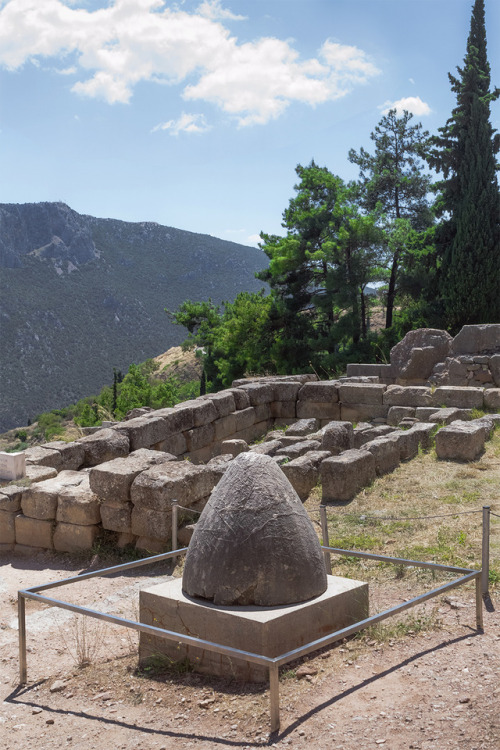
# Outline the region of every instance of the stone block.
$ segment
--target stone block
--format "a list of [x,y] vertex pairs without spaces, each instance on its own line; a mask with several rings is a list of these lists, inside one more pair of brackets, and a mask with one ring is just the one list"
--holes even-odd
[[194,425],[194,407],[191,405],[194,401],[189,401],[170,408],[168,407],[154,411],[154,415],[163,419],[165,423],[166,429],[165,437],[171,436],[192,429]]
[[92,468],[89,475],[90,487],[92,491],[102,499],[116,503],[126,503],[130,501],[130,488],[136,476],[152,466],[175,460],[177,459],[173,454],[163,453],[146,449],[140,449],[124,457],[115,459]]
[[212,458],[208,461],[207,465],[214,473],[218,479],[217,480],[221,478],[229,466],[233,458],[232,454],[221,454]]
[[396,440],[399,448],[400,461],[407,461],[412,459],[417,456],[419,445],[419,433],[415,432],[410,429],[402,430],[394,434]]
[[170,454],[176,457],[180,456],[187,451],[187,441],[185,435],[182,433],[177,433],[168,437],[164,440],[152,446],[152,450]]
[[18,513],[14,512],[8,512],[0,509],[0,545],[10,545],[14,544],[16,540],[15,529],[15,519]]
[[313,418],[309,419],[303,419],[299,420],[285,430],[285,435],[290,436],[304,436],[309,435],[317,431],[319,427],[319,423],[317,419]]
[[[140,621],[172,631],[196,636],[205,640],[270,657],[274,657],[349,625],[368,616],[368,584],[340,577],[328,576],[327,590],[321,595],[308,601],[283,607],[218,606],[213,603],[188,597],[182,592],[182,579],[176,579],[140,591]],[[268,668],[238,659],[229,658],[198,647],[181,645],[177,641],[140,634],[139,661],[144,665],[149,657],[163,654],[175,661],[188,659],[196,671],[254,682],[267,682],[269,675]]]
[[415,408],[407,406],[391,406],[388,412],[387,419],[388,425],[398,425],[403,418],[415,416]]
[[68,552],[73,553],[91,549],[101,532],[100,526],[94,525],[76,525],[68,523],[58,523],[53,534],[53,545],[55,550],[62,552]]
[[77,471],[84,464],[85,453],[82,444],[76,441],[70,442],[58,441],[54,441],[45,444],[44,448],[49,448],[58,451],[61,457],[61,464],[60,469]]
[[122,549],[128,546],[135,545],[136,541],[137,541],[137,537],[130,532],[123,532],[117,533],[116,540],[116,548]]
[[437,458],[459,461],[472,461],[478,458],[481,454],[484,448],[485,438],[484,426],[473,422],[456,421],[451,425],[444,427],[437,432],[435,441]]
[[84,476],[83,472],[63,471],[54,478],[39,482],[23,490],[21,505],[23,514],[31,518],[42,520],[52,520],[56,518],[58,499],[59,493],[66,487],[72,487],[78,485],[83,481]]
[[479,354],[482,352],[492,352],[500,350],[500,324],[483,324],[479,325],[465,325],[453,340],[451,347],[453,353],[457,355],[468,354]]
[[376,476],[374,456],[369,451],[352,449],[330,458],[326,458],[321,464],[320,471],[322,486],[322,497],[324,502],[346,502],[352,500],[359,491],[373,481]]
[[240,411],[236,411],[234,414],[236,422],[235,423],[236,428],[236,432],[246,429],[254,425],[256,421],[255,416],[255,409],[251,406]]
[[[292,460],[301,456],[310,451],[320,450],[322,446],[319,441],[309,440],[303,440],[290,445],[279,448],[276,452],[276,456],[285,455],[292,459]],[[327,450],[323,447],[323,450]]]
[[52,467],[35,465],[36,464],[28,464],[26,467],[26,478],[30,480],[31,483],[35,483],[43,481],[57,476],[57,470]]
[[420,421],[426,422],[430,416],[436,413],[436,406],[431,406],[429,407],[417,407],[415,411],[416,418]]
[[234,414],[230,414],[226,416],[218,419],[213,423],[215,430],[215,441],[219,442],[233,435],[236,431],[236,418]]
[[275,400],[274,393],[274,388],[272,383],[248,383],[241,386],[240,388],[245,391],[248,396],[251,405],[255,406],[266,403],[267,404]]
[[383,404],[383,396],[386,389],[386,385],[376,384],[341,383],[338,390],[339,396],[339,401],[343,404]]
[[100,507],[100,511],[103,528],[109,530],[123,533],[130,532],[131,528],[131,514],[133,507],[132,502],[124,503],[120,503],[116,505],[109,502],[103,502]]
[[178,542],[180,548],[188,546],[191,540],[195,528],[195,524],[193,523],[185,526],[179,527],[177,536]]
[[[199,499],[210,494],[217,481],[217,477],[210,467],[193,465],[190,461],[179,461],[177,462],[168,462],[151,468],[138,475],[132,483],[130,494],[131,500],[137,508],[146,508],[164,512],[165,508],[170,515],[171,500],[176,499],[182,505],[190,507]],[[140,536],[156,536],[152,534],[136,532]]]
[[83,438],[78,441],[83,445],[85,454],[84,461],[84,466],[94,466],[116,458],[128,455],[129,451],[129,439],[127,435],[122,433],[117,429],[105,428]]
[[215,428],[213,423],[211,423],[200,427],[191,429],[186,432],[185,435],[187,443],[187,451],[190,452],[199,450],[200,448],[204,448],[211,445],[215,440]]
[[489,365],[490,371],[492,375],[493,381],[498,388],[500,388],[500,353],[491,356],[489,360]]
[[430,388],[423,386],[412,386],[388,385],[383,397],[383,404],[390,406],[398,406],[419,407],[432,406],[433,402]]
[[232,390],[224,390],[219,392],[207,394],[201,397],[212,402],[216,410],[217,418],[222,418],[230,414],[236,410],[235,399]]
[[15,523],[16,543],[20,545],[31,547],[38,547],[48,549],[53,549],[53,538],[54,520],[42,520],[37,518],[33,518],[20,514],[15,517]]
[[11,513],[21,510],[21,504],[22,494],[25,488],[17,485],[9,485],[0,488],[0,510]]
[[354,448],[359,448],[363,445],[373,440],[394,432],[394,427],[385,424],[373,427],[371,426],[358,432],[356,428],[354,430]]
[[[316,402],[309,400],[299,400],[297,403],[297,416],[299,419],[306,418],[316,418],[320,420],[340,420],[340,404],[337,402]],[[310,384],[314,386],[319,384]]]
[[273,400],[277,402],[295,402],[298,397],[298,393],[302,386],[300,382],[278,381],[273,383]]
[[365,376],[372,377],[378,377],[383,384],[394,377],[393,367],[389,364],[367,364],[349,363],[347,366],[347,377],[361,377]]
[[307,402],[331,404],[337,403],[339,400],[339,383],[336,381],[319,381],[315,382],[307,382],[301,387],[298,393],[298,400],[302,402]]
[[319,468],[321,461],[332,455],[326,451],[312,451],[304,454],[281,466],[283,472],[292,485],[301,500],[305,501],[308,497],[311,491],[317,484],[319,477]]
[[273,456],[283,447],[283,443],[279,440],[272,440],[268,441],[265,441],[259,444],[250,447],[250,451],[260,454]]
[[441,386],[436,388],[433,394],[433,404],[440,407],[442,406],[473,409],[472,408],[483,409],[483,389],[479,388],[475,388],[452,386]]
[[0,451],[0,480],[13,481],[24,478],[26,475],[26,464],[25,453],[24,451],[11,453]]
[[493,388],[487,389],[484,393],[484,406],[488,409],[500,411],[500,388]]
[[218,418],[218,413],[213,401],[202,396],[182,403],[183,408],[191,407],[192,411],[192,423],[186,428],[199,427],[214,421]]
[[243,439],[249,443],[261,438],[272,428],[272,420],[268,420],[263,422],[259,422],[245,429],[240,430],[232,437],[235,439]]
[[[166,422],[161,416],[151,416],[148,415],[136,417],[120,424],[116,429],[119,432],[128,435],[130,451],[134,451],[143,448],[148,449],[153,445],[165,439],[169,434],[169,430]],[[151,412],[151,415],[157,414],[155,412]]]
[[248,451],[249,447],[247,443],[243,440],[232,439],[223,441],[221,447],[221,454],[229,454],[234,457],[238,455],[242,452]]
[[58,471],[62,468],[62,461],[60,452],[43,446],[34,446],[27,449],[24,452],[26,463],[34,464],[44,466],[48,466],[54,468]]
[[440,329],[423,328],[409,331],[403,339],[391,349],[390,360],[397,377],[409,380],[417,379],[426,380],[430,375],[435,364],[444,361],[449,354],[452,341],[450,334]]
[[255,422],[257,423],[270,420],[274,417],[273,416],[270,403],[263,403],[254,406],[255,414]]
[[171,541],[172,522],[171,507],[169,502],[168,507],[165,503],[165,508],[160,510],[142,507],[133,507],[131,513],[131,533],[139,537],[153,538],[165,542]]
[[168,550],[169,545],[169,541],[158,539],[151,537],[138,537],[135,544],[136,549],[147,552],[151,555],[160,554]]
[[371,453],[375,460],[375,468],[377,476],[381,476],[392,471],[399,466],[400,460],[400,451],[397,436],[388,435],[371,441],[366,444],[360,449]]
[[470,418],[470,410],[451,407],[445,408],[438,409],[428,417],[428,421],[433,423],[445,425],[457,420]]
[[426,423],[418,423],[412,426],[408,432],[416,434],[418,437],[418,441],[423,450],[428,450],[434,445],[434,435],[436,431],[436,425],[432,423]]
[[230,390],[233,395],[236,410],[240,411],[250,407],[250,400],[248,395],[243,389],[237,388],[231,388]]
[[89,477],[87,473],[79,485],[71,487],[65,487],[59,492],[57,504],[56,521],[63,523],[80,525],[84,526],[98,524],[101,522],[100,506],[99,498],[91,490],[89,484]]
[[294,420],[296,417],[296,401],[275,401],[270,404],[271,413],[272,419],[285,420]]
[[354,447],[354,433],[352,424],[350,422],[332,421],[322,432],[321,446],[323,450],[329,451],[333,455],[337,455],[343,451],[348,450]]
[[388,411],[388,407],[382,404],[356,404],[340,404],[340,419],[343,421],[357,422],[362,421],[372,420],[376,418],[386,418]]

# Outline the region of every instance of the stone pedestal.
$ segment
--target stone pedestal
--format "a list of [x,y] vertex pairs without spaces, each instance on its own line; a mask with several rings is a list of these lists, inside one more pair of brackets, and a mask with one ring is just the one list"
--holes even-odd
[[[140,622],[266,656],[274,657],[349,625],[368,616],[368,583],[328,575],[328,587],[324,593],[308,601],[299,604],[275,607],[239,606],[217,606],[212,603],[186,596],[182,591],[182,579],[177,579],[140,591]],[[241,681],[264,682],[268,680],[268,668],[177,642],[140,633],[139,659],[142,664],[151,656],[162,655],[175,662],[188,658],[196,671],[219,676],[233,677]]]
[[20,479],[26,477],[26,470],[25,455],[24,451],[22,452],[9,453],[0,451],[0,480],[6,480],[10,481]]

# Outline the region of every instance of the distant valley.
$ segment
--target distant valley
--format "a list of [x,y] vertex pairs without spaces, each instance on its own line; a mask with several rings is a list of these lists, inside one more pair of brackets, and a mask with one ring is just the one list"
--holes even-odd
[[241,291],[257,291],[264,285],[254,278],[254,273],[267,265],[267,257],[258,249],[153,223],[133,223],[81,215],[62,203],[39,203],[35,204],[0,204],[0,432],[26,423],[42,411],[64,406],[99,390],[104,384],[112,382],[114,367],[125,371],[130,363],[143,361],[181,342],[187,333],[169,321],[164,308],[175,309],[184,299],[232,300]]

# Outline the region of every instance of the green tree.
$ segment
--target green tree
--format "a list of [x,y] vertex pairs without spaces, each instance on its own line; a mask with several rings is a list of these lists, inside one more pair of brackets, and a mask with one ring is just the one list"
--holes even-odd
[[401,237],[401,233],[394,223],[406,218],[414,229],[424,229],[433,221],[427,197],[430,186],[430,178],[423,170],[429,135],[427,131],[423,131],[421,123],[411,125],[412,115],[406,111],[399,117],[395,109],[391,109],[380,121],[370,136],[375,145],[373,155],[363,148],[357,153],[353,148],[349,152],[349,161],[360,168],[358,187],[361,206],[368,211],[379,210],[385,219],[385,228],[388,238],[387,247],[388,253],[387,260],[389,271],[387,298],[386,328],[392,327],[394,306],[398,287],[399,268],[406,246],[394,242],[390,237]]
[[442,261],[440,280],[440,287],[445,309],[445,323],[451,330],[458,330],[462,325],[500,321],[500,198],[496,171],[498,167],[495,157],[500,147],[500,139],[490,124],[490,104],[500,96],[500,89],[490,90],[490,67],[487,56],[484,0],[475,0],[472,15],[463,68],[457,68],[458,76],[449,75],[452,90],[456,96],[456,106],[446,124],[433,139],[434,147],[429,160],[430,165],[443,174],[443,180],[435,185],[440,192],[437,202],[438,215],[444,217],[437,233],[438,250]]

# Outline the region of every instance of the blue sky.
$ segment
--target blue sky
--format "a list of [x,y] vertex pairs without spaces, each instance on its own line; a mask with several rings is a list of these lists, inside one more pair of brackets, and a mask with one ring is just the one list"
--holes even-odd
[[[347,158],[349,148],[370,147],[370,134],[389,105],[410,109],[431,133],[445,122],[455,104],[446,75],[463,62],[473,0],[178,0],[0,0],[0,203],[63,201],[80,213],[133,221],[150,221],[254,245],[260,231],[282,233],[281,216],[294,192],[295,165],[313,160],[347,180],[358,174]],[[493,84],[500,85],[500,1],[486,0],[488,48]],[[500,102],[492,106],[492,124],[500,130]]]

